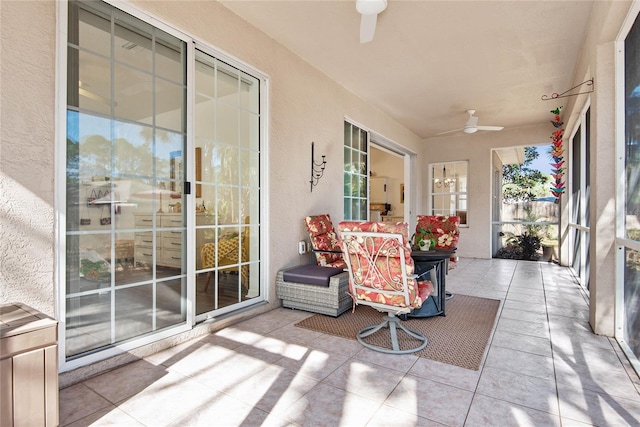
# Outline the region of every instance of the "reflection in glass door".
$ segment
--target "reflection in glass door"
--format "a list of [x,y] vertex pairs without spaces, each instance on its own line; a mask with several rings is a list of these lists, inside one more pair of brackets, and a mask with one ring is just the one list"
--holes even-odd
[[260,83],[258,79],[222,61],[202,50],[196,48],[195,93],[195,148],[196,246],[196,321],[250,304],[260,296],[259,275],[259,208],[260,184],[259,180],[260,132]]
[[579,279],[581,285],[587,290],[589,289],[589,279],[590,257],[589,247],[590,235],[590,174],[589,170],[590,160],[590,110],[588,106],[580,117],[578,123],[578,127],[571,140],[571,167],[570,171],[571,195],[569,200],[571,217],[569,223],[570,251],[570,262],[574,272]]
[[65,356],[71,359],[167,328],[186,324],[185,216],[182,189],[183,163],[180,158],[186,147],[186,44],[177,38],[104,3],[69,1],[68,14],[66,189],[66,205]]

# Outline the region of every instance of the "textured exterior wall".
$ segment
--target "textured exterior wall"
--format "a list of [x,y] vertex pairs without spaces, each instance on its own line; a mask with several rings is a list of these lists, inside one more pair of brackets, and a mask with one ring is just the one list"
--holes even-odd
[[54,272],[54,116],[55,64],[55,34],[56,6],[54,1],[2,1],[0,5],[1,70],[0,75],[0,210],[1,214],[0,237],[0,302],[23,302],[49,315],[54,315],[55,307]]

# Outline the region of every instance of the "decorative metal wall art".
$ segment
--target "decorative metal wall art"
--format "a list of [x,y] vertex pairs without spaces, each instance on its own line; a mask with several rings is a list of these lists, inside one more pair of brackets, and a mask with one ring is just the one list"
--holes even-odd
[[313,187],[317,185],[324,172],[326,164],[325,155],[322,155],[322,162],[316,162],[314,156],[314,141],[311,144],[311,177],[310,184],[311,192],[313,191]]
[[[591,93],[594,91],[594,79],[592,78],[575,86],[562,93],[553,93],[549,96],[543,94],[541,98],[543,100],[550,100],[567,97],[574,96]],[[582,86],[588,86],[590,89],[583,92],[573,93],[569,93]]]

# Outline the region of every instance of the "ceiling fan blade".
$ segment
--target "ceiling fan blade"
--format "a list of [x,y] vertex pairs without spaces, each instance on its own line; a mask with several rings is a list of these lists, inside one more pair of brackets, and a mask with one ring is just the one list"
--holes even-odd
[[465,128],[460,128],[458,129],[452,130],[439,133],[436,135],[442,135],[457,132],[463,131],[464,129]]
[[376,27],[377,19],[377,14],[363,14],[361,19],[360,34],[360,44],[367,43],[373,40],[374,35]]
[[495,131],[499,131],[501,130],[505,128],[501,126],[477,126],[478,130]]

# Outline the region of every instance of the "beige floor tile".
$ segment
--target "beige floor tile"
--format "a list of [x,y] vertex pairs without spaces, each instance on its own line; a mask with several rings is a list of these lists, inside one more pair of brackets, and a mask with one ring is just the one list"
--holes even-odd
[[177,360],[172,360],[173,363],[166,368],[170,371],[180,373],[187,376],[197,376],[208,370],[221,365],[231,363],[237,354],[235,350],[206,344],[197,348],[192,352]]
[[544,304],[531,304],[527,302],[512,300],[506,300],[504,303],[504,308],[506,308],[525,311],[529,311],[539,313],[547,313],[547,310]]
[[353,393],[382,403],[395,388],[404,376],[404,373],[386,368],[373,364],[352,359],[344,364],[323,380],[323,382],[351,393]]
[[275,365],[282,367],[293,372],[321,381],[347,361],[350,357],[342,355],[330,353],[324,351],[309,349],[309,351],[299,359],[282,358],[275,362]]
[[400,383],[384,404],[400,410],[418,415],[449,426],[463,426],[473,396],[472,392],[415,376],[407,375]]
[[289,407],[311,390],[320,382],[306,376],[275,367],[271,367],[256,374],[233,386],[227,388],[225,392],[237,399],[264,411],[273,413],[281,417],[285,414]]
[[367,427],[445,427],[445,425],[419,416],[413,413],[405,412],[383,404],[373,416]]
[[640,402],[636,400],[630,400],[612,396],[606,393],[592,391],[565,385],[559,384],[558,388],[560,407],[563,418],[566,418],[600,426],[636,426],[640,425]]
[[533,295],[526,293],[522,293],[518,292],[511,288],[507,294],[506,300],[518,301],[523,302],[534,305],[540,305],[545,306],[545,299],[544,295]]
[[262,361],[268,363],[272,363],[283,357],[301,357],[308,349],[305,347],[297,345],[290,345],[280,340],[274,338],[266,337],[250,345],[242,345],[233,350],[237,353],[245,355]]
[[65,427],[83,427],[90,426],[94,427],[105,426],[114,426],[141,427],[144,425],[125,413],[117,407],[112,406],[85,417],[73,423],[65,425],[61,424]]
[[587,331],[553,329],[550,334],[551,339],[554,350],[557,348],[566,352],[571,352],[571,349],[576,348],[592,347],[606,349],[611,349],[611,345],[607,337],[599,336]]
[[560,418],[558,415],[533,409],[513,403],[508,402],[479,394],[477,394],[473,399],[465,425],[469,427],[486,427],[507,426],[530,427],[538,427],[542,426],[549,427],[555,426],[560,427]]
[[298,327],[293,324],[288,324],[269,333],[267,337],[278,339],[286,343],[306,346],[310,342],[319,337],[321,333]]
[[169,425],[173,427],[198,426],[208,427],[215,426],[225,427],[246,426],[286,426],[290,424],[275,416],[222,393],[214,395],[200,406],[195,408],[191,411],[173,419]]
[[506,331],[496,331],[491,342],[491,347],[495,346],[517,350],[549,357],[552,357],[551,341],[547,338],[543,338]]
[[414,365],[409,372],[409,374],[440,383],[470,391],[475,391],[480,375],[480,371],[476,371],[463,368],[424,358],[420,358]]
[[520,320],[503,318],[501,317],[498,322],[496,331],[500,331],[513,332],[543,338],[549,338],[549,331],[547,323],[541,324]]
[[517,350],[496,346],[492,346],[489,351],[485,361],[485,367],[491,367],[544,379],[550,380],[554,380],[554,366],[552,357],[539,355]]
[[82,383],[59,390],[59,419],[60,425],[66,425],[82,419],[103,409],[113,407],[111,403]]
[[504,307],[501,313],[501,318],[518,320],[539,323],[547,323],[547,313],[528,311]]
[[187,341],[172,347],[166,349],[145,357],[144,360],[151,364],[169,366],[175,363],[200,348],[206,345],[207,341],[210,336],[207,336],[196,339]]
[[504,370],[497,368],[485,367],[481,375],[477,389],[477,393],[523,406],[549,413],[558,414],[558,407],[556,391],[556,385],[554,380],[543,379]]
[[544,298],[545,296],[545,292],[544,288],[541,284],[538,286],[527,284],[524,286],[519,286],[516,284],[509,286],[508,290],[510,294],[528,295],[535,299]]
[[314,349],[323,351],[348,357],[352,357],[362,350],[363,346],[355,340],[329,335],[322,335],[309,343],[309,347]]
[[120,403],[118,407],[127,414],[147,426],[170,424],[173,421],[185,417],[214,400],[219,393],[212,389],[192,379],[170,371],[166,376],[158,380],[145,389],[134,396]]
[[[132,363],[99,376],[86,380],[84,384],[114,404],[131,397],[144,390],[154,383],[169,374],[164,366],[156,366],[144,360],[141,361]],[[126,387],[122,386],[126,383]]]
[[380,403],[326,384],[320,383],[287,410],[286,419],[300,426],[339,426],[350,427],[365,426],[380,406]]
[[620,397],[633,400],[640,402],[640,395],[634,385],[626,371],[620,364],[612,365],[608,367],[603,365],[597,366],[593,364],[589,366],[577,364],[572,364],[564,363],[556,357],[556,369],[557,383],[593,391],[599,393],[606,393],[607,395]]
[[390,354],[377,352],[366,348],[364,348],[356,354],[354,358],[361,361],[376,364],[391,369],[406,373],[407,373],[420,357],[413,354]]

